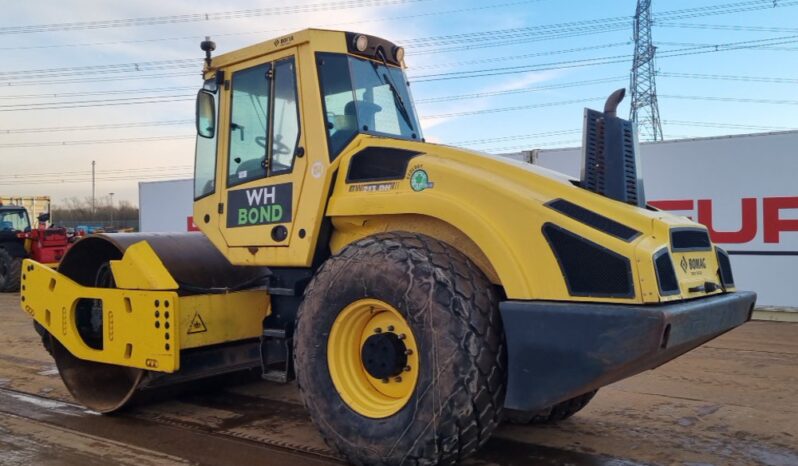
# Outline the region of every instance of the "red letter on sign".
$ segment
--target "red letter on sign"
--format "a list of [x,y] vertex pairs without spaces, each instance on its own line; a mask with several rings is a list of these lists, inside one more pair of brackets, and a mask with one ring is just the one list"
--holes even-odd
[[757,233],[757,202],[756,198],[745,198],[741,200],[741,226],[739,230],[735,232],[723,232],[714,230],[713,225],[712,200],[698,200],[698,222],[705,225],[708,229],[711,238],[713,242],[722,243],[747,243],[754,239]]
[[194,222],[193,216],[189,216],[188,218],[187,216],[187,231],[191,232],[194,231],[200,231],[199,229]]
[[763,199],[764,243],[779,243],[779,233],[783,231],[798,231],[798,219],[781,219],[778,212],[783,209],[798,209],[798,197],[776,197],[772,198],[767,198]]

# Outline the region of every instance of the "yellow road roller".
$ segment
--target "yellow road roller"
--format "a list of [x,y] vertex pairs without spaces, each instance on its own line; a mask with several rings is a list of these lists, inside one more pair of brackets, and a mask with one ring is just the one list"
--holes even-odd
[[308,29],[214,57],[215,43],[205,39],[204,81],[197,95],[194,218],[202,233],[93,235],[76,243],[56,271],[28,259],[23,264],[20,300],[52,354],[64,382],[77,401],[98,412],[113,414],[151,389],[241,371],[257,371],[267,380],[286,383],[295,379],[311,417],[325,439],[343,457],[355,464],[452,464],[478,449],[501,422],[546,422],[567,418],[583,407],[600,387],[662,364],[750,320],[756,294],[736,290],[728,254],[711,242],[705,227],[646,205],[633,123],[615,115],[624,91],[611,94],[602,110],[585,109],[582,176],[575,179],[528,164],[425,141],[406,78],[403,48],[379,37],[349,32]]

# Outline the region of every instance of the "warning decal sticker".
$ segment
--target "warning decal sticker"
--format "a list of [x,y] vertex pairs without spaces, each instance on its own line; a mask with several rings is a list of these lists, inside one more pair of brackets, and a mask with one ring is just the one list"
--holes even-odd
[[187,334],[193,334],[207,332],[207,328],[201,316],[197,311],[195,314],[189,326]]

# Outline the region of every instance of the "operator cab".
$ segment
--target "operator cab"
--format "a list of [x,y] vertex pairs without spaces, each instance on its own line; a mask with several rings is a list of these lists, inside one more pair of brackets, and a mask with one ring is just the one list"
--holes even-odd
[[314,254],[316,242],[322,232],[321,219],[338,161],[347,150],[354,150],[367,137],[421,141],[423,136],[403,68],[404,50],[391,42],[372,36],[348,32],[309,29],[258,44],[238,51],[211,57],[216,45],[207,38],[200,46],[206,52],[205,82],[197,97],[196,118],[197,131],[194,217],[198,227],[236,264],[279,264],[287,266],[309,266]]
[[9,232],[19,232],[30,231],[30,223],[27,211],[25,209],[14,206],[0,206],[0,232],[8,233]]

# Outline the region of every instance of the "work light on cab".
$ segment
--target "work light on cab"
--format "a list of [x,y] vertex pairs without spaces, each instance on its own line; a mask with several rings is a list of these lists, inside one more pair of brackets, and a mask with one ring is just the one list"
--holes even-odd
[[356,37],[355,42],[355,46],[357,50],[361,52],[365,52],[368,46],[368,37],[364,35],[361,34]]

